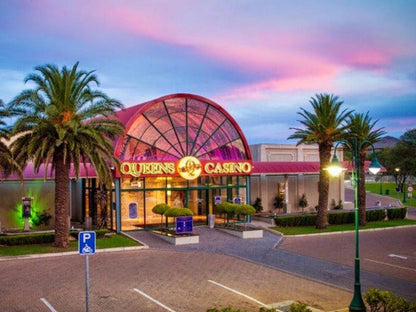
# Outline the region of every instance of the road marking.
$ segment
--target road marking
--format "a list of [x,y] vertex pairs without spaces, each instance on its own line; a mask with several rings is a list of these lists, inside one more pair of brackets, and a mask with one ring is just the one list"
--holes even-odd
[[148,299],[162,307],[168,311],[173,312],[177,312],[173,310],[167,306],[163,304],[157,300],[153,298],[145,293],[135,288],[133,290],[137,292]]
[[394,257],[402,259],[407,259],[407,257],[405,256],[394,254],[390,254],[387,256],[392,257]]
[[41,301],[48,307],[51,312],[57,312],[49,302],[44,298],[40,298]]
[[415,271],[416,273],[416,269],[410,268],[405,267],[391,264],[383,262],[370,259],[366,258],[365,260],[373,262],[380,264],[381,264],[393,267],[402,269],[406,270]]
[[233,289],[222,284],[214,281],[213,280],[209,280],[207,281],[216,285],[232,292],[239,295],[244,297],[266,308],[270,308],[272,307],[259,301],[254,298],[251,297],[234,289]]

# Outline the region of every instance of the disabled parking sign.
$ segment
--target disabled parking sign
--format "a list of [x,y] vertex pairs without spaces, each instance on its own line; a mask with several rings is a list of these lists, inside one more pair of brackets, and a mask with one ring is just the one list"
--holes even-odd
[[88,255],[95,254],[96,244],[96,233],[93,231],[80,231],[78,235],[78,250],[80,255]]

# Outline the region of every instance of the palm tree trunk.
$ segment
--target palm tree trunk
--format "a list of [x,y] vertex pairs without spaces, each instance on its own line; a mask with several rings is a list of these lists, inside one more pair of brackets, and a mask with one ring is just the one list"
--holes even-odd
[[319,193],[318,207],[316,229],[323,229],[327,228],[328,224],[328,208],[329,186],[329,175],[327,170],[324,169],[328,167],[330,161],[331,155],[331,151],[332,145],[321,144],[319,145],[320,165]]
[[55,155],[54,161],[55,167],[55,237],[54,246],[57,247],[67,248],[69,245],[69,225],[68,221],[69,211],[69,169],[70,163],[64,161],[64,155],[63,150],[64,149],[60,148]]
[[366,218],[366,200],[365,179],[365,168],[364,163],[365,165],[366,152],[364,148],[363,150],[359,151],[360,155],[359,170],[359,174],[358,195],[358,199],[359,221],[359,225],[364,227],[367,223]]

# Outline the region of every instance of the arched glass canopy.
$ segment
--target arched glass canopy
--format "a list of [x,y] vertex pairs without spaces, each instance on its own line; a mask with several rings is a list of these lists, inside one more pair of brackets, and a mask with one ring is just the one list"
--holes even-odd
[[193,156],[202,160],[252,160],[246,140],[239,127],[233,119],[223,108],[211,101],[202,97],[190,94],[173,94],[128,109],[119,115],[120,120],[126,124],[126,132],[123,138],[119,139],[116,148],[116,155],[120,160],[141,161],[157,161],[176,160],[186,156]]

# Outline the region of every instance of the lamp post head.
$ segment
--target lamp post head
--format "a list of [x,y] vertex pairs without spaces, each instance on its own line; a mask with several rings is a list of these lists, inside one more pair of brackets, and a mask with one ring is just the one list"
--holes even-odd
[[345,170],[341,165],[335,153],[334,155],[330,165],[326,169],[329,173],[330,175],[335,177],[340,175],[343,170]]
[[371,173],[375,175],[381,170],[381,165],[378,160],[376,156],[374,154],[371,161],[371,162],[368,168]]

